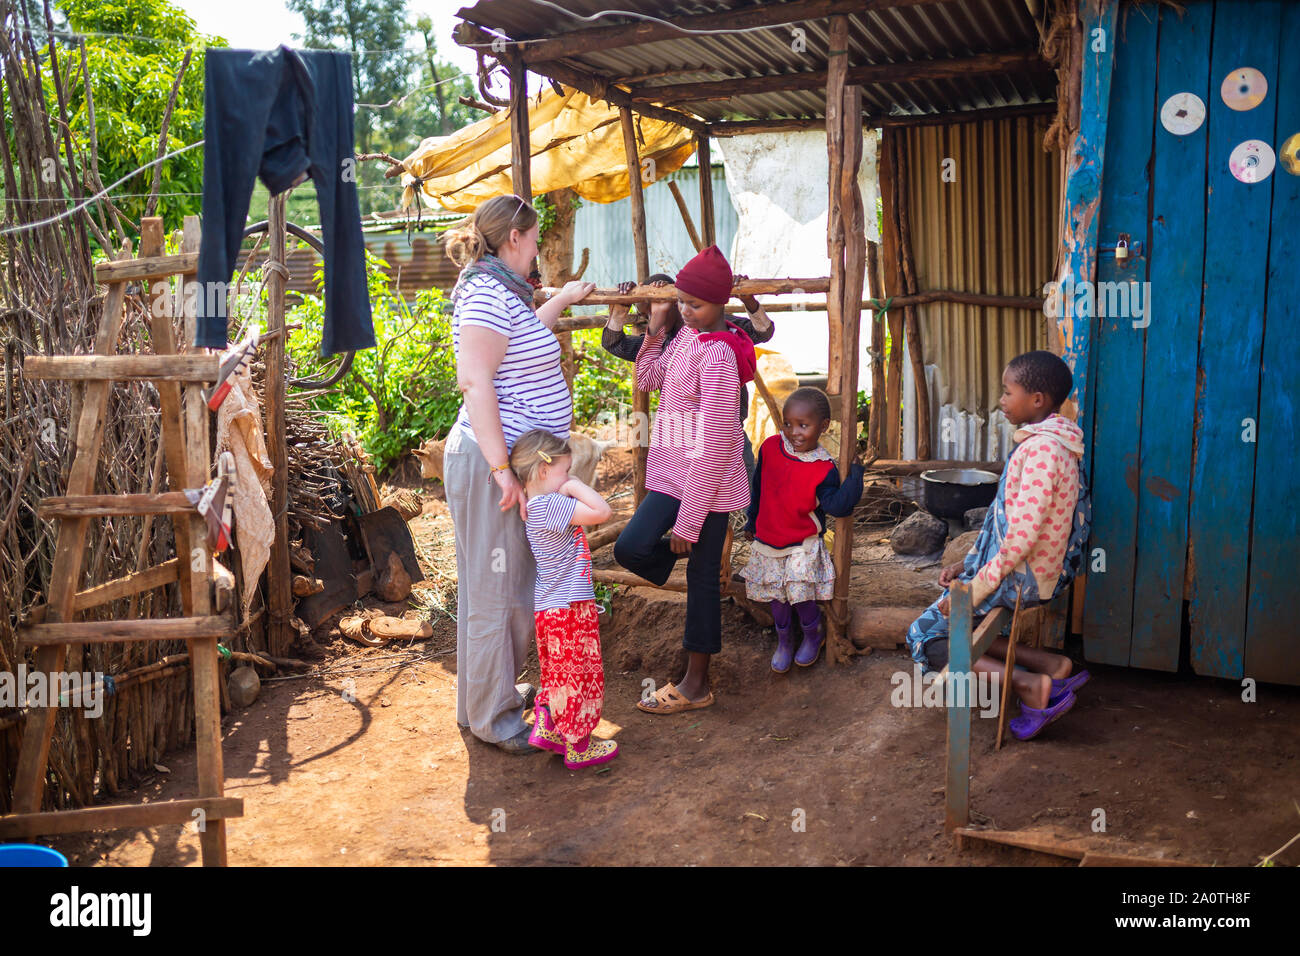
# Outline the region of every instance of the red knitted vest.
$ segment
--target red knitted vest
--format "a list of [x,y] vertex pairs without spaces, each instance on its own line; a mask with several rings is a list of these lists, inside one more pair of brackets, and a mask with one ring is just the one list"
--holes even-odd
[[829,460],[803,461],[788,454],[784,447],[781,434],[768,437],[760,449],[762,461],[759,509],[756,524],[756,538],[771,547],[782,548],[798,544],[819,530],[813,515],[819,505],[815,491],[835,465]]

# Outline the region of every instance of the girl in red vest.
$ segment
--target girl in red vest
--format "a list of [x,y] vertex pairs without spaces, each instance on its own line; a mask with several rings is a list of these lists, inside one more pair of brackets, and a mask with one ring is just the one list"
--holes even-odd
[[749,488],[743,458],[744,437],[739,416],[740,388],[753,378],[756,362],[752,340],[725,318],[723,307],[731,296],[733,277],[728,262],[716,246],[707,247],[686,264],[674,279],[683,329],[665,346],[667,309],[652,306],[647,331],[636,357],[636,387],[661,394],[652,426],[646,466],[646,495],[614,546],[617,563],[660,586],[667,581],[678,558],[687,555],[687,611],[683,645],[688,654],[686,675],[637,703],[642,712],[668,714],[710,706],[714,701],[708,678],[710,658],[721,650],[720,568],[730,513],[749,504]]
[[[792,662],[805,667],[815,663],[825,642],[825,627],[817,602],[832,599],[836,574],[822,537],[828,516],[849,517],[863,492],[863,467],[855,462],[843,484],[832,458],[818,442],[832,420],[828,396],[818,388],[802,387],[790,394],[783,408],[783,430],[762,443],[753,475],[745,537],[753,542],[744,574],[748,599],[770,602],[779,642],[771,666],[778,674],[788,672]],[[797,612],[803,637],[797,652],[794,647],[793,618]]]

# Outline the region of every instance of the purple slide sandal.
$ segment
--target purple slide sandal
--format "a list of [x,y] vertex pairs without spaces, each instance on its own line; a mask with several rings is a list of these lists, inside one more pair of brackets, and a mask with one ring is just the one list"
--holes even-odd
[[1065,696],[1057,702],[1044,709],[1033,709],[1021,703],[1020,715],[1010,720],[1009,727],[1016,738],[1023,741],[1033,739],[1045,728],[1069,711],[1077,700],[1072,692],[1068,692]]
[[1090,673],[1086,670],[1082,670],[1061,681],[1053,679],[1051,683],[1051,692],[1049,702],[1049,707],[1059,702],[1068,693],[1076,692],[1090,680]]

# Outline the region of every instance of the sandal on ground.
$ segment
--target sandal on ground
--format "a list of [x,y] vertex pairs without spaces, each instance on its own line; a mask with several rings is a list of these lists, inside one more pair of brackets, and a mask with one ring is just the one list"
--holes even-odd
[[617,742],[610,740],[597,740],[589,735],[578,743],[566,742],[564,752],[564,763],[567,768],[576,769],[605,763],[611,761],[618,755],[619,749]]
[[543,704],[537,704],[534,710],[534,724],[528,740],[531,745],[539,749],[546,750],[561,754],[565,753],[565,742],[556,729],[554,722],[547,706]]
[[1063,680],[1052,679],[1051,684],[1049,707],[1061,701],[1066,694],[1076,692],[1091,679],[1088,670],[1082,670]]
[[1071,709],[1076,701],[1074,694],[1070,692],[1058,702],[1043,709],[1036,709],[1026,706],[1022,701],[1020,715],[1010,720],[1009,725],[1012,732],[1019,740],[1030,740],[1037,736],[1042,730],[1062,716]]
[[646,713],[668,715],[708,707],[714,704],[714,696],[711,689],[706,698],[696,701],[691,701],[679,692],[671,682],[658,689],[653,696],[654,706],[644,700],[638,700],[636,707]]

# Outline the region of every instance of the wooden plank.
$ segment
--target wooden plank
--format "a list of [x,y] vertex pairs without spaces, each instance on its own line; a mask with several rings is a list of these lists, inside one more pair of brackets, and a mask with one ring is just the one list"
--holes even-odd
[[[1093,407],[1092,535],[1087,548],[1105,551],[1105,572],[1093,571],[1084,614],[1084,650],[1089,660],[1127,666],[1131,635],[1138,503],[1138,453],[1141,430],[1140,390],[1144,329],[1136,328],[1131,298],[1095,295],[1097,319],[1095,400]],[[1156,103],[1156,23],[1151,17],[1128,17],[1127,30],[1115,57],[1106,152],[1113,159],[1101,184],[1100,241],[1112,243],[1119,233],[1127,233],[1145,249],[1149,247],[1147,204],[1151,187],[1148,171],[1154,127],[1159,125]],[[1145,281],[1147,260],[1134,255],[1124,261],[1101,255],[1097,261],[1097,290]]]
[[716,245],[717,240],[716,235],[715,214],[711,168],[710,141],[707,132],[696,136],[697,155],[699,172],[699,180],[701,241],[705,247]]
[[[1065,263],[1062,277],[1077,283],[1096,280],[1097,218],[1104,167],[1114,51],[1120,39],[1116,29],[1118,4],[1099,0],[1081,0],[1079,7],[1083,36],[1079,102],[1071,105],[1081,124],[1069,152],[1066,169],[1061,260]],[[1074,379],[1073,402],[1082,410],[1086,462],[1091,454],[1089,406],[1092,396],[1089,383],[1092,312],[1075,316],[1071,297],[1066,296],[1066,308],[1056,317],[1057,349],[1072,370]],[[1099,29],[1106,42],[1100,46],[1090,40]]]
[[[1135,538],[1137,547],[1132,604],[1130,666],[1176,671],[1181,641],[1188,516],[1205,235],[1206,142],[1204,128],[1186,136],[1173,135],[1156,122],[1148,260],[1150,291],[1145,300],[1150,325],[1145,331],[1145,358],[1142,372],[1141,429]],[[1208,104],[1222,105],[1209,73],[1213,4],[1191,4],[1181,16],[1170,7],[1160,10],[1159,65],[1155,103],[1159,107],[1174,93],[1192,91]]]
[[[1300,298],[1300,271],[1295,264],[1295,223],[1300,220],[1300,176],[1286,173],[1279,160],[1272,182],[1272,218],[1265,327],[1261,358],[1260,403],[1245,646],[1244,676],[1272,682],[1300,684],[1300,647],[1293,608],[1295,568],[1300,565],[1300,513],[1296,510],[1295,440],[1300,431],[1296,384],[1300,382],[1300,331],[1293,315]],[[1300,6],[1290,4],[1282,11],[1280,48],[1287,52],[1288,68],[1269,78],[1270,97],[1276,95],[1277,113],[1275,148],[1279,150],[1287,137],[1300,132],[1300,90],[1290,58],[1300,43]]]
[[[1096,295],[1097,323],[1095,397],[1093,408],[1093,520],[1089,551],[1101,548],[1105,554],[1105,572],[1093,571],[1085,611],[1085,652],[1089,661],[1128,665],[1132,625],[1141,403],[1140,394],[1145,329],[1136,326],[1130,297]],[[1158,110],[1155,100],[1155,71],[1157,32],[1155,17],[1129,16],[1125,34],[1116,51],[1106,150],[1113,161],[1107,166],[1102,188],[1099,233],[1102,242],[1113,242],[1122,231],[1148,250],[1149,163]],[[1113,254],[1097,258],[1097,288],[1146,281],[1146,259],[1133,255],[1121,263]]]
[[645,587],[663,590],[686,592],[687,584],[684,575],[676,577],[671,577],[661,586],[630,572],[612,570],[594,569],[592,573],[594,581],[599,583],[616,584],[628,587]]
[[964,848],[964,841],[974,840],[1019,848],[1055,856],[1081,860],[1087,851],[1075,840],[1063,841],[1050,834],[1030,831],[1012,831],[978,830],[967,828],[959,828],[955,833],[960,849]]
[[[735,282],[732,289],[732,295],[816,295],[830,292],[830,277],[783,277],[777,278],[747,279]],[[677,299],[677,291],[672,285],[654,286],[641,283],[625,294],[614,289],[608,290],[595,289],[583,300],[582,305],[634,305],[643,301],[669,301]],[[561,290],[551,287],[543,287],[534,292],[534,305],[542,305]]]
[[[946,806],[945,829],[950,832],[956,828],[967,826],[971,817],[969,813],[971,708],[967,700],[967,706],[947,706],[947,728],[946,741],[947,753],[945,799]],[[949,664],[945,670],[955,674],[971,672],[975,657],[972,651],[972,606],[969,586],[965,582],[955,581],[950,590]],[[941,678],[947,682],[947,673]]]
[[[1197,402],[1189,533],[1193,569],[1190,608],[1192,665],[1196,673],[1238,679],[1243,677],[1252,499],[1257,441],[1243,441],[1247,427],[1258,422],[1261,354],[1268,265],[1267,247],[1272,187],[1286,173],[1280,167],[1264,182],[1249,184],[1238,181],[1228,170],[1228,156],[1242,141],[1256,137],[1272,143],[1279,94],[1273,89],[1255,109],[1237,112],[1212,99],[1208,114],[1209,198],[1206,215],[1205,284],[1200,360],[1201,389]],[[1280,4],[1274,1],[1251,4],[1249,15],[1215,17],[1210,74],[1212,92],[1232,70],[1251,65],[1269,78],[1278,77]],[[1273,466],[1294,472],[1293,432],[1284,447],[1269,452]],[[1283,232],[1294,234],[1293,225],[1285,224]],[[1294,312],[1294,302],[1278,304]],[[1281,85],[1295,77],[1292,69]],[[1294,480],[1287,498],[1294,498]]]
[[[887,115],[879,114],[864,114],[863,128],[876,129],[887,127],[944,126],[1025,116],[1041,116],[1056,113],[1056,103],[1041,103],[983,109],[946,111],[932,113]],[[823,120],[814,118],[738,121],[720,121],[709,124],[709,133],[716,138],[767,132],[779,132],[820,128],[824,125]]]
[[[885,315],[889,344],[886,357],[886,385],[883,403],[873,401],[873,412],[881,415],[881,443],[878,450],[892,460],[901,456],[901,423],[902,357],[904,334],[904,309],[891,307]],[[878,168],[883,210],[882,240],[881,244],[883,288],[876,291],[878,298],[902,293],[902,276],[899,257],[899,242],[896,218],[893,214],[895,170],[894,141],[899,132],[887,129],[882,132]]]
[[30,840],[38,836],[131,828],[148,828],[165,825],[189,823],[196,819],[193,812],[200,809],[209,821],[243,816],[243,799],[234,797],[171,800],[143,804],[88,807],[51,813],[25,813],[0,816],[0,840]]
[[151,255],[138,258],[99,263],[95,268],[96,281],[105,284],[124,281],[137,282],[168,278],[175,275],[189,275],[197,272],[198,254],[196,252],[171,255]]
[[182,514],[194,511],[194,507],[182,491],[156,494],[62,496],[41,499],[38,508],[38,517],[44,519],[78,517],[100,517],[125,515]]
[[836,52],[829,55],[825,84],[826,141],[828,157],[828,190],[827,253],[830,263],[829,287],[826,305],[828,328],[828,391],[839,393],[843,376],[841,365],[844,354],[841,342],[844,329],[843,315],[845,236],[842,204],[841,169],[844,162],[844,125],[842,115],[844,107],[845,75],[848,65],[848,17],[836,16],[830,22],[828,41],[829,49]]
[[20,643],[33,646],[60,644],[88,644],[156,640],[178,640],[198,638],[225,638],[233,635],[233,627],[229,617],[206,615],[197,617],[104,621],[82,621],[20,625],[17,631]]
[[[30,709],[24,729],[14,781],[13,809],[20,813],[39,812],[43,797],[50,742],[57,708]],[[66,488],[72,494],[92,493],[102,437],[101,423],[109,394],[109,382],[89,382],[84,388],[72,461]],[[88,518],[79,518],[61,523],[51,573],[51,592],[46,618],[52,622],[63,622],[71,618],[85,553]],[[117,282],[110,285],[104,302],[94,348],[95,354],[108,355],[113,352],[122,321],[125,283]],[[33,669],[46,673],[63,670],[67,653],[66,645],[37,648]],[[119,253],[119,261],[131,258],[131,245],[128,239]]]
[[[266,374],[264,392],[268,455],[272,465],[270,509],[275,521],[275,533],[266,570],[268,618],[268,648],[274,655],[288,655],[290,644],[295,636],[289,621],[293,605],[288,544],[288,465],[285,410],[287,372],[285,358],[285,335],[273,335],[285,325],[285,276],[273,270],[267,280],[268,299],[267,326],[269,339],[265,351]],[[271,262],[284,264],[286,251],[286,193],[272,198],[268,205],[268,243]],[[201,462],[191,461],[191,467],[201,466],[206,479],[207,465],[205,459]],[[190,428],[194,429],[198,423],[190,417]],[[203,425],[206,434],[207,420],[204,416]]]
[[73,356],[32,356],[23,363],[23,377],[30,379],[80,381],[131,381],[135,380],[215,382],[219,376],[220,357],[216,355],[117,355],[108,356],[77,355]]
[[139,572],[135,572],[109,582],[77,592],[74,602],[74,610],[81,611],[102,605],[118,599],[166,585],[178,579],[180,560],[173,558],[161,564]]

